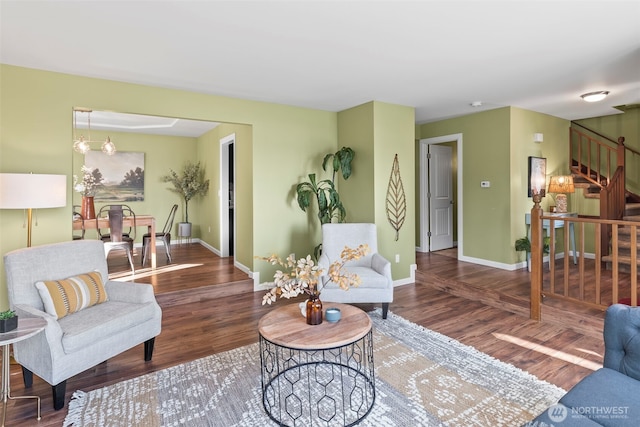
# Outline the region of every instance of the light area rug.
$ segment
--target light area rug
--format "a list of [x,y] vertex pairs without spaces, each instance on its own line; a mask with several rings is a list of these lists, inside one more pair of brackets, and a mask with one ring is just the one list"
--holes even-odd
[[[456,426],[509,427],[522,425],[558,401],[565,391],[509,364],[500,361],[448,337],[424,328],[391,313],[384,321],[379,309],[370,313],[374,326],[374,351],[376,399],[373,409],[359,426]],[[259,347],[257,343],[141,376],[89,392],[75,391],[63,426],[234,426],[243,427],[276,425],[264,412],[262,403]]]

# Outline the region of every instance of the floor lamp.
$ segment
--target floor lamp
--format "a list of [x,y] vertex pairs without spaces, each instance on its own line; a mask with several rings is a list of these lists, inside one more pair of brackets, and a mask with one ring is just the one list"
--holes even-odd
[[66,175],[39,174],[0,173],[0,209],[27,209],[27,247],[31,247],[32,225],[32,209],[64,207],[66,203],[67,188]]

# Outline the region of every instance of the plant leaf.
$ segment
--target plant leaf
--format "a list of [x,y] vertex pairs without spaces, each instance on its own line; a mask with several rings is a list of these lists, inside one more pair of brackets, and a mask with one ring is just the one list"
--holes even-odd
[[340,161],[343,179],[347,180],[351,174],[351,163],[354,157],[354,153],[352,149],[347,147],[343,147],[340,152]]
[[396,153],[393,163],[386,196],[386,211],[388,220],[396,232],[395,240],[398,241],[399,237],[399,232],[404,223],[406,215],[406,198],[400,174],[398,156]]

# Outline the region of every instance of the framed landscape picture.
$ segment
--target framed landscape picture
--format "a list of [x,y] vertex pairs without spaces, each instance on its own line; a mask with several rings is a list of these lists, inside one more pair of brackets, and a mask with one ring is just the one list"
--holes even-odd
[[144,201],[144,152],[121,152],[119,151],[112,155],[107,155],[101,151],[93,150],[85,153],[85,166],[93,169],[97,169],[102,178],[102,186],[97,192],[94,200],[98,202],[116,203],[121,202]]

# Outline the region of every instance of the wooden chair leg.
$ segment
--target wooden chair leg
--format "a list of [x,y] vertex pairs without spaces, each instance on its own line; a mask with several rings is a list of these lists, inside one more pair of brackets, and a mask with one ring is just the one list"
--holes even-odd
[[64,407],[65,400],[66,384],[66,380],[56,385],[52,386],[54,409],[59,410]]

